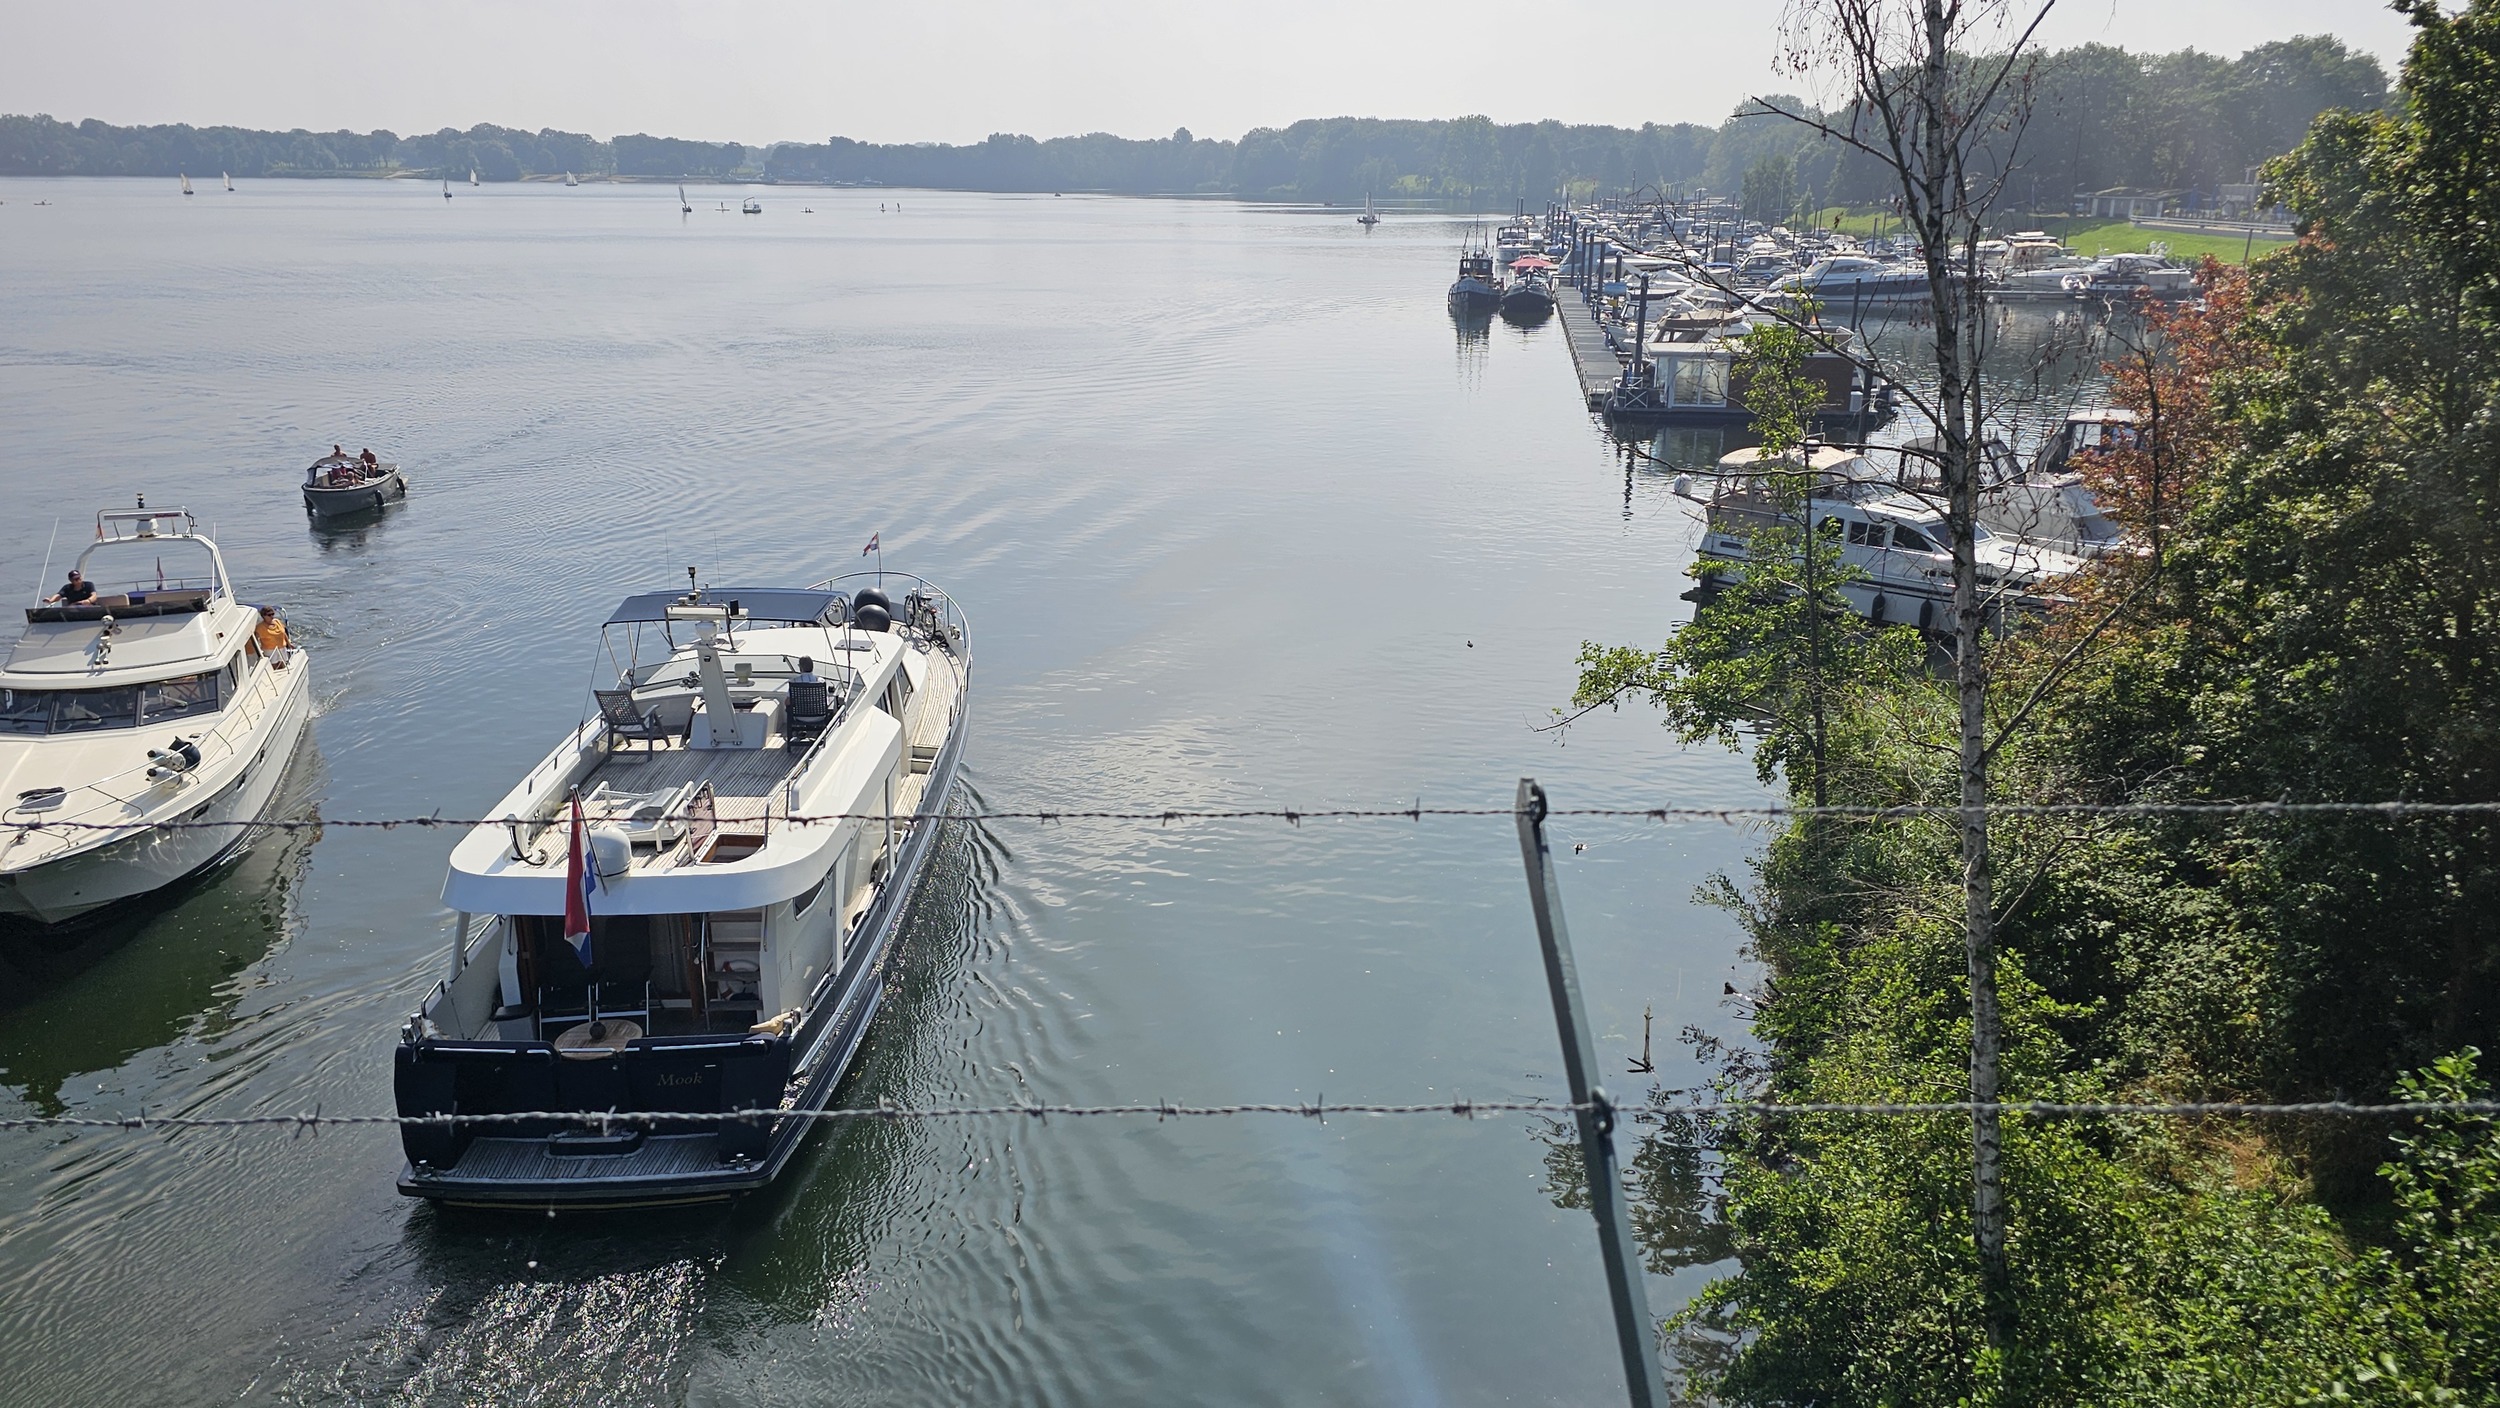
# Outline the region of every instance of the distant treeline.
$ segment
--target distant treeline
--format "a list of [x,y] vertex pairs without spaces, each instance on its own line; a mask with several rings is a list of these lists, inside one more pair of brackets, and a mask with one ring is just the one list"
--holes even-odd
[[[1637,129],[1549,122],[1503,125],[1478,116],[1439,120],[1317,119],[1250,131],[1237,141],[1196,138],[1184,127],[1167,139],[1132,140],[1100,133],[1043,140],[1001,133],[975,144],[782,143],[767,148],[636,135],[613,137],[485,126],[420,135],[63,123],[46,116],[0,116],[0,175],[171,176],[225,171],[240,176],[421,175],[505,181],[562,175],[872,184],[980,190],[1230,194],[1253,198],[1353,201],[1364,197],[1537,204],[1558,196],[1639,190],[1740,192],[1789,206],[1877,201],[1883,177],[1792,121],[1740,113],[1715,126],[1647,124]],[[2034,111],[2013,164],[2017,202],[2061,206],[2070,194],[2121,186],[2207,192],[2295,145],[2321,110],[2381,108],[2389,98],[2382,65],[2326,35],[2265,44],[2231,60],[2195,52],[2143,56],[2096,44],[2044,55],[2030,93]]]

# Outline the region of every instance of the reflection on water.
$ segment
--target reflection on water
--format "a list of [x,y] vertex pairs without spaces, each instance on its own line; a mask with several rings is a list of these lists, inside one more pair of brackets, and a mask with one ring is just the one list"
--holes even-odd
[[[42,1114],[63,1113],[61,1087],[79,1075],[116,1069],[136,1054],[187,1035],[212,1040],[225,1031],[242,990],[235,979],[298,929],[293,900],[319,833],[317,828],[267,831],[235,856],[170,888],[52,928],[8,917],[0,921],[0,1079]],[[284,820],[312,820],[322,770],[308,730],[273,803],[271,815]]]
[[[1623,514],[1623,470],[1580,404],[1556,330],[1446,321],[1452,219],[1351,220],[1235,203],[921,193],[811,192],[808,218],[675,211],[673,189],[504,186],[446,201],[410,183],[297,181],[185,202],[151,183],[5,180],[0,205],[0,423],[16,456],[60,475],[0,477],[0,567],[32,581],[65,482],[103,502],[188,502],[218,533],[245,596],[278,603],[322,660],[316,804],[327,819],[478,815],[581,716],[599,619],[627,591],[669,588],[694,561],[715,581],[813,580],[843,569],[869,537],[965,603],[982,649],[966,775],[999,810],[1506,803],[1523,773],[1578,805],[1748,805],[1761,796],[1744,759],[1689,752],[1637,713],[1535,733],[1570,692],[1579,641],[1660,639],[1679,617],[1693,527],[1680,513]],[[1543,1199],[1527,1121],[1242,1119],[993,1119],[824,1130],[773,1193],[726,1212],[561,1221],[448,1216],[398,1196],[393,1132],[0,1134],[0,1403],[1589,1402],[1618,1392],[1589,1226]],[[895,956],[894,991],[842,1099],[908,1105],[1534,1097],[1559,1080],[1511,827],[1502,818],[1377,824],[1017,822],[959,826]],[[445,967],[444,830],[331,827],[317,846],[263,851],[88,953],[21,955],[78,1031],[36,1034],[45,999],[10,1006],[7,1105],[216,1113],[389,1110],[393,1033]],[[1734,926],[1688,897],[1751,848],[1734,829],[1627,823],[1558,831],[1580,968],[1602,1044],[1637,1043],[1643,1009],[1733,1035],[1734,1019],[1682,994],[1741,977]],[[418,489],[376,522],[306,529],[295,468],[339,440],[416,467]],[[1691,1271],[1652,1285],[1669,1311]]]

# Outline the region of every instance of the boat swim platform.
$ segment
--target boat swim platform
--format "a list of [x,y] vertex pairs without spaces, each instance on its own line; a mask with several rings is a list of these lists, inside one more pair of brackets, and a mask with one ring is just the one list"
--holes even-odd
[[1622,373],[1622,361],[1608,344],[1595,313],[1582,300],[1578,287],[1567,284],[1558,288],[1554,311],[1565,335],[1565,345],[1572,358],[1586,407],[1593,410],[1601,407]]

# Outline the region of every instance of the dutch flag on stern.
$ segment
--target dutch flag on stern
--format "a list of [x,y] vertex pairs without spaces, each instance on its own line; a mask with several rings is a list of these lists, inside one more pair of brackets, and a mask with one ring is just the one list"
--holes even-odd
[[589,899],[598,889],[597,867],[589,848],[586,827],[579,799],[577,795],[571,799],[563,937],[576,949],[580,963],[587,969],[592,963]]

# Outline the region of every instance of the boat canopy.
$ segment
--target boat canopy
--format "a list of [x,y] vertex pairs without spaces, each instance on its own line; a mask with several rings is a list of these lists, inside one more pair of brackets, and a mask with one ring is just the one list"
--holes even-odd
[[840,624],[848,599],[837,591],[778,588],[729,588],[706,587],[693,604],[683,592],[652,592],[629,597],[612,612],[605,625],[666,621],[669,607],[691,604],[726,605],[735,602],[741,620],[825,625]]

